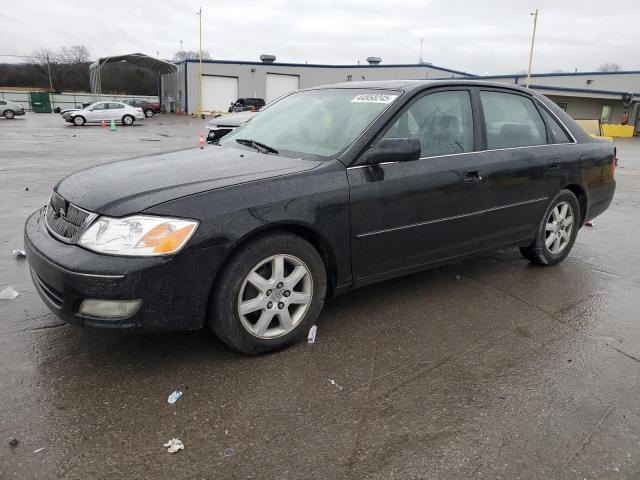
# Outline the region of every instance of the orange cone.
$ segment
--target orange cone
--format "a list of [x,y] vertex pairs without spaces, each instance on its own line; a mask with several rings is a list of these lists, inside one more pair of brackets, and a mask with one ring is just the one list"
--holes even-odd
[[101,128],[106,128],[106,124],[105,120],[102,120],[101,123]]
[[200,134],[199,139],[199,148],[201,149],[205,148],[204,147],[205,142],[203,134]]

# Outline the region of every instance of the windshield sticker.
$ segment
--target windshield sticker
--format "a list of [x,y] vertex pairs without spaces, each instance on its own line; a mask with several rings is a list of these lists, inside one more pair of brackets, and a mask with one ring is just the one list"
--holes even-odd
[[399,95],[381,94],[370,94],[360,94],[354,97],[351,101],[351,103],[371,103],[388,104],[393,102]]

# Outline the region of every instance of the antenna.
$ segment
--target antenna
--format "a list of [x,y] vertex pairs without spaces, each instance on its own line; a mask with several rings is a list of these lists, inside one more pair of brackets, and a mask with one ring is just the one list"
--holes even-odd
[[420,38],[420,51],[419,64],[423,64],[424,63],[423,58],[423,38]]

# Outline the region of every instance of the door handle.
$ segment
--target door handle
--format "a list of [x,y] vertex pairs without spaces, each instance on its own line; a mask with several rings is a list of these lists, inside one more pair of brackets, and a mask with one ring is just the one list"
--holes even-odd
[[464,182],[468,183],[472,183],[479,182],[482,180],[482,175],[481,177],[480,171],[471,171],[467,172],[464,172]]

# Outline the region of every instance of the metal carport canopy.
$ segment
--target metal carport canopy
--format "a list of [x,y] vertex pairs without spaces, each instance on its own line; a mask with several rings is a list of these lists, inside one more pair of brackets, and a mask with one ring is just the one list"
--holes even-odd
[[164,74],[177,73],[178,66],[170,62],[156,58],[140,53],[134,53],[125,55],[105,57],[101,58],[94,62],[89,66],[90,74],[91,94],[101,94],[101,78],[100,71],[103,65],[110,63],[120,62],[124,61],[146,68],[156,71],[161,75]]

